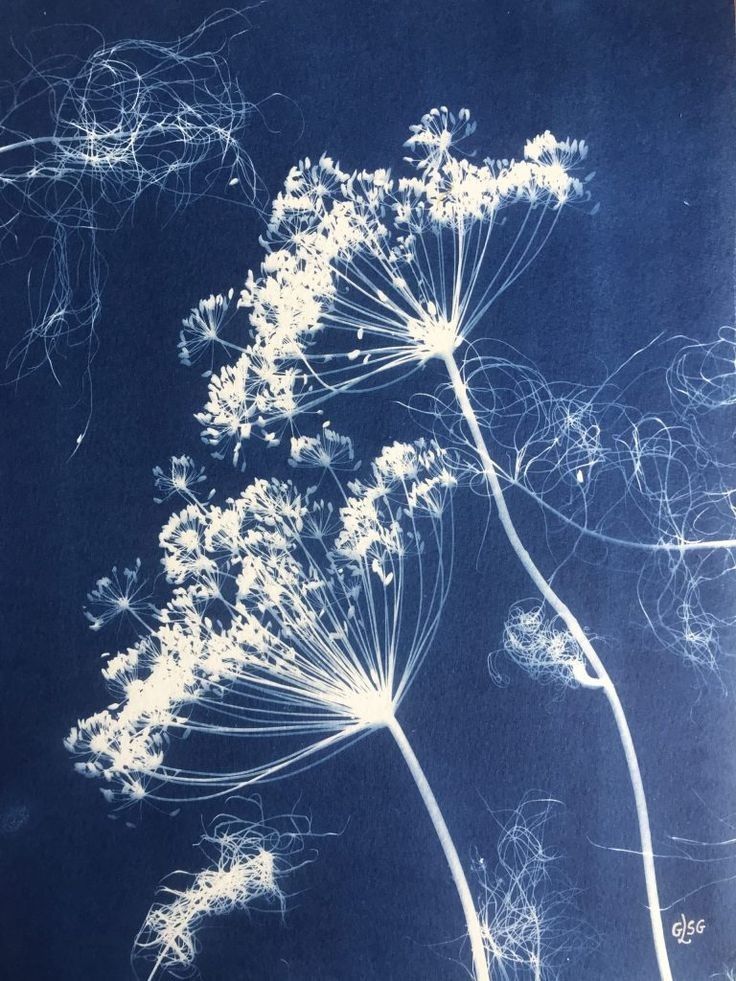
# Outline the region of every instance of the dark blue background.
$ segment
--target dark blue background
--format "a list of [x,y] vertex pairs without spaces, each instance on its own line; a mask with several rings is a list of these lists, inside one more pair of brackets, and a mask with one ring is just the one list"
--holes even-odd
[[[495,309],[488,329],[509,337],[550,376],[592,381],[660,330],[706,338],[733,319],[733,9],[728,0],[505,0],[273,1],[252,13],[253,31],[233,47],[233,68],[256,99],[278,90],[296,99],[304,120],[284,106],[280,136],[254,128],[254,160],[273,190],[297,157],[327,150],[349,168],[397,163],[408,126],[432,105],[469,106],[479,121],[479,144],[497,156],[517,154],[526,138],[546,128],[589,141],[599,215],[569,214],[534,268]],[[61,741],[72,722],[105,704],[97,654],[116,642],[88,632],[80,609],[94,578],[140,555],[154,574],[162,510],[152,503],[150,467],[181,451],[206,459],[192,414],[203,402],[204,383],[175,360],[179,320],[202,295],[240,283],[259,255],[255,214],[205,199],[175,216],[164,202],[143,198],[130,224],[102,241],[109,268],[94,377],[95,407],[90,433],[75,458],[68,460],[86,411],[75,404],[80,374],[72,356],[61,392],[42,371],[1,392],[3,524],[0,686],[3,764],[0,807],[27,806],[27,825],[0,838],[0,976],[15,981],[116,981],[130,977],[129,948],[161,877],[175,868],[196,868],[200,810],[191,806],[175,819],[148,808],[131,816],[136,828],[111,820],[96,787],[76,776]],[[639,859],[594,847],[593,843],[636,848],[635,819],[622,753],[605,703],[583,692],[557,697],[514,672],[507,690],[492,687],[485,654],[497,645],[508,605],[532,591],[494,524],[481,544],[487,505],[468,495],[459,508],[457,573],[442,631],[401,713],[464,857],[476,846],[491,859],[497,827],[485,807],[510,808],[532,787],[557,797],[567,805],[549,832],[562,870],[581,891],[577,901],[600,938],[598,946],[560,974],[563,978],[645,981],[656,977]],[[211,981],[457,978],[462,919],[456,896],[417,793],[387,734],[377,734],[310,773],[263,788],[266,812],[311,811],[317,830],[346,830],[319,843],[320,858],[301,876],[284,925],[275,917],[232,917],[206,926],[199,966]],[[632,586],[611,564],[567,568],[560,591],[597,635],[628,712],[648,789],[657,848],[671,853],[667,835],[734,837],[717,819],[736,813],[733,704],[715,682],[703,692],[685,666],[658,653],[635,613]],[[192,30],[215,7],[208,3],[3,0],[3,29],[22,44],[48,23],[90,23],[106,36],[170,39]],[[707,920],[707,932],[689,947],[671,947],[676,978],[699,981],[735,962],[736,880],[704,889],[664,917],[667,930],[681,910]],[[398,391],[379,402],[353,400],[329,406],[335,428],[353,433],[364,457],[384,439],[413,435],[417,427],[393,401]],[[711,880],[736,874],[736,860],[712,867],[665,859],[658,865],[664,904]],[[25,271],[2,270],[2,322],[10,345],[26,317]],[[62,26],[38,42],[62,52],[79,43],[79,32]],[[248,474],[271,473],[281,456],[252,447]],[[225,465],[212,463],[213,483],[229,489],[236,478]],[[6,37],[2,43],[9,76],[19,69]]]

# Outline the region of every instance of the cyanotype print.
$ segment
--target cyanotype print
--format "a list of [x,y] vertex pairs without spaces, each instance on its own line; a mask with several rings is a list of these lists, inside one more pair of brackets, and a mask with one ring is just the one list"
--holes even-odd
[[11,3],[0,116],[7,471],[3,701],[11,749],[0,804],[6,973],[9,978],[355,981],[473,978],[477,981],[699,981],[736,972],[736,760],[733,737],[734,561],[736,554],[736,330],[734,326],[733,13],[725,4],[626,3],[614,10],[563,0],[543,4],[266,2],[238,11],[195,1],[112,11],[60,0],[52,8]]

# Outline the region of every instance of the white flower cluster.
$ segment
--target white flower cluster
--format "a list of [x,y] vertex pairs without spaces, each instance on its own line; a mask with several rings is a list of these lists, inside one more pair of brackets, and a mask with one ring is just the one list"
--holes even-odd
[[144,615],[150,611],[149,594],[145,593],[146,581],[140,579],[141,560],[137,559],[133,568],[124,568],[121,575],[114,566],[110,575],[99,578],[87,597],[88,604],[84,611],[91,630],[98,631],[114,619],[128,616],[144,623]]
[[350,437],[340,435],[325,424],[316,437],[303,435],[291,438],[290,465],[296,467],[321,468],[334,471],[340,470],[349,471],[356,469],[353,444]]
[[462,108],[455,114],[443,106],[431,110],[422,117],[421,122],[410,127],[411,135],[404,145],[416,154],[416,157],[405,157],[406,161],[413,164],[420,170],[437,166],[444,161],[451,147],[457,148],[459,144],[473,134],[477,127],[477,123],[471,120],[468,108]]
[[203,353],[211,350],[220,339],[221,331],[233,297],[234,292],[231,288],[226,295],[219,294],[210,296],[200,302],[182,322],[183,328],[180,334],[179,349],[179,356],[182,363],[189,366],[197,360]]
[[[202,796],[239,787],[307,760],[343,739],[387,722],[411,681],[434,634],[447,587],[443,564],[447,542],[443,519],[455,482],[447,455],[436,444],[420,440],[412,444],[395,443],[378,455],[365,482],[354,481],[337,514],[329,501],[315,499],[313,489],[302,495],[291,482],[257,480],[223,506],[193,499],[168,519],[160,535],[165,573],[174,588],[169,602],[156,612],[156,622],[132,647],[108,659],[103,673],[115,700],[111,706],[74,726],[65,743],[80,759],[75,765],[83,775],[103,778],[109,799],[141,799],[163,783],[195,787]],[[192,731],[215,736],[283,735],[302,742],[275,759],[229,774],[189,771],[166,763],[173,736]]]
[[186,455],[171,457],[167,471],[159,466],[153,468],[155,487],[161,496],[153,499],[159,504],[173,497],[180,496],[187,500],[199,499],[198,486],[207,480],[204,468],[197,466],[192,458]]
[[[237,460],[241,442],[256,433],[274,442],[296,414],[352,387],[382,384],[389,369],[410,370],[433,358],[449,358],[499,294],[518,277],[535,256],[564,204],[589,196],[574,170],[588,153],[583,141],[559,141],[548,132],[527,143],[522,160],[490,160],[476,163],[459,154],[456,145],[475,131],[466,109],[456,116],[443,107],[426,115],[406,143],[414,152],[412,177],[394,177],[388,169],[346,172],[331,158],[323,155],[316,164],[307,158],[292,169],[273,204],[264,244],[266,252],[259,274],[249,273],[238,304],[250,314],[251,341],[245,345],[225,344],[241,356],[211,377],[208,402],[198,417],[203,426],[203,438],[221,454],[231,448]],[[219,333],[208,300],[185,321],[181,347],[186,356]],[[520,229],[494,271],[490,243],[500,213],[513,205],[526,206]]]

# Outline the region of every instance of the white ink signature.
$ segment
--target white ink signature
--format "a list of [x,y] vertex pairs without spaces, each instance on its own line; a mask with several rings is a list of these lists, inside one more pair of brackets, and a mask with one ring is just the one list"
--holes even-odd
[[679,944],[691,944],[694,936],[702,934],[706,927],[705,919],[688,919],[683,912],[680,918],[673,924],[671,932]]

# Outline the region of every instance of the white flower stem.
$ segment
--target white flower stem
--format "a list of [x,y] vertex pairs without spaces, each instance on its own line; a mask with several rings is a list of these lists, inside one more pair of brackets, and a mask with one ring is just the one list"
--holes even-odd
[[162,964],[166,955],[170,949],[168,946],[163,948],[156,961],[154,965],[152,970],[149,975],[147,981],[153,981],[155,975]]
[[545,600],[564,622],[585,656],[611,706],[625,755],[636,806],[642,857],[653,940],[661,981],[672,981],[664,932],[656,876],[648,810],[641,773],[629,725],[614,685],[603,663],[590,642],[577,619],[540,571],[518,535],[507,507],[496,469],[484,439],[464,381],[453,356],[449,355],[444,358],[455,395],[470,432],[496,506],[501,524],[512,547],[524,568]]
[[413,777],[431,819],[448,863],[464,912],[473,956],[475,981],[491,981],[486,958],[484,942],[479,918],[460,859],[436,799],[419,762],[399,722],[393,716],[387,723],[387,727],[393,736]]
[[438,837],[449,866],[465,915],[473,958],[475,981],[490,981],[483,936],[478,915],[463,867],[442,813],[419,761],[416,757],[403,730],[393,715],[390,721],[386,723],[388,730],[394,738],[413,777]]

